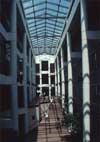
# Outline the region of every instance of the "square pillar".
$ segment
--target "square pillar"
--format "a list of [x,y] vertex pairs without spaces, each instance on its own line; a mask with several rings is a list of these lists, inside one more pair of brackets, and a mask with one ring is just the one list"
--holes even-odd
[[16,13],[17,15],[16,10],[16,1],[14,0],[12,0],[11,20],[11,31],[14,35],[14,37],[12,41],[11,42],[11,48],[12,46],[11,51],[11,56],[12,54],[11,61],[11,73],[13,81],[12,88],[11,86],[12,90],[11,102],[12,104],[11,103],[12,107],[12,113],[13,125],[13,129],[16,131],[18,131],[18,103],[17,99],[18,101],[17,90],[17,39],[16,34],[17,36],[16,29],[17,29],[16,24],[17,23],[16,18]]
[[[25,117],[25,133],[29,132],[28,131],[28,123],[29,125],[28,118],[28,109],[27,96],[27,69],[26,71],[27,65],[27,57],[26,53],[27,45],[27,37],[25,32],[24,35],[23,46],[24,50],[23,63],[23,74],[24,72],[23,78],[24,92],[24,105],[26,110]],[[29,95],[29,94],[28,93],[28,95]]]
[[48,62],[48,74],[49,86],[49,99],[51,99],[51,81],[50,68],[50,62]]
[[40,59],[40,97],[42,94],[42,63]]
[[26,55],[27,41],[26,34],[24,34],[24,45],[23,43],[24,47],[23,46],[24,50],[24,56],[23,63],[24,61],[23,69],[24,73],[23,77],[24,91],[24,102],[26,109],[27,107],[27,69],[26,71],[27,65],[27,55]]

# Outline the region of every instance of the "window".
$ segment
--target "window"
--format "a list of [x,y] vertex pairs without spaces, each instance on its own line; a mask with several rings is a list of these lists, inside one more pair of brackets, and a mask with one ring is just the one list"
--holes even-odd
[[88,21],[88,30],[100,30],[100,13],[99,15],[100,11],[100,1],[99,0],[97,1],[87,1],[87,7]]
[[51,84],[55,84],[55,76],[53,74],[51,77]]
[[6,75],[10,75],[10,71],[11,57],[11,46],[10,42],[8,42],[4,39],[2,35],[0,35],[0,73]]
[[23,59],[18,57],[17,64],[17,69],[18,67],[17,74],[17,81],[21,83],[22,83],[23,79]]
[[0,112],[5,112],[10,110],[11,108],[11,86],[9,85],[0,85]]
[[53,73],[54,73],[54,64],[50,64],[50,72]]
[[51,89],[51,96],[55,96],[55,87],[54,87],[52,88]]
[[42,77],[42,84],[48,84],[48,74],[43,74]]
[[18,104],[19,108],[24,107],[24,99],[23,86],[18,86]]
[[[21,15],[20,15],[19,9],[17,8],[17,47],[21,53],[23,52],[24,42],[23,41],[24,41],[24,33],[25,33],[25,30],[23,25],[23,23],[21,18]],[[28,43],[27,43],[28,44]],[[28,45],[27,46],[28,46]]]
[[9,32],[11,27],[10,28],[11,22],[11,15],[10,17],[11,13],[11,9],[12,5],[11,4],[11,0],[0,0],[0,20],[3,25],[7,31],[8,32]]
[[48,61],[42,61],[42,69],[43,71],[47,71],[48,69]]

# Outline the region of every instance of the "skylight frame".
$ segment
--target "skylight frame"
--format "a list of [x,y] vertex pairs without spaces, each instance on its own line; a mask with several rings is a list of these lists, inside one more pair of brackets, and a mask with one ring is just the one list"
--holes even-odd
[[[26,10],[28,14],[25,14],[26,19],[29,30],[29,32],[33,45],[33,49],[35,44],[35,47],[39,48],[40,42],[42,47],[44,44],[44,51],[45,53],[45,48],[49,48],[45,46],[47,46],[47,44],[49,44],[51,48],[53,48],[55,45],[57,49],[57,47],[59,42],[60,41],[64,26],[66,17],[69,9],[70,7],[71,0],[56,0],[52,1],[48,0],[42,0],[42,2],[38,0],[38,2],[35,0],[21,0],[25,12]],[[29,2],[28,6],[27,7],[27,2]],[[51,50],[50,54],[52,54],[52,49]],[[42,39],[42,40],[39,39],[43,38]],[[42,42],[43,40],[44,42],[44,43]],[[66,7],[65,5],[66,3]],[[62,10],[63,8],[63,12]],[[28,11],[29,9],[29,13]]]

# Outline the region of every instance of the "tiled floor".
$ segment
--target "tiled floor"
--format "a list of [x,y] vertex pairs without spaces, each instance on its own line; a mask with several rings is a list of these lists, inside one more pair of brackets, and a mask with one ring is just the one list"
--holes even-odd
[[[72,141],[68,139],[70,139],[70,136],[66,129],[60,125],[61,120],[63,120],[63,115],[59,102],[58,104],[58,100],[56,97],[53,102],[54,103],[42,103],[41,106],[42,115],[42,119],[39,125],[40,126],[35,129],[35,130],[30,133],[25,137],[24,136],[24,140],[20,140],[20,142],[76,142],[76,140]],[[45,111],[48,111],[48,117],[49,115],[47,122],[45,119],[44,115],[43,115]]]
[[[60,125],[63,119],[64,119],[63,116],[62,110],[57,98],[54,98],[54,99],[53,103],[48,103],[48,102],[43,103],[43,102],[41,103],[42,119],[38,127],[36,128],[23,138],[18,139],[20,138],[16,137],[18,138],[13,138],[13,134],[11,137],[11,140],[9,141],[10,140],[4,138],[5,140],[3,142],[77,142],[75,141],[80,142],[82,141],[79,141],[79,137],[78,135],[78,139],[68,140],[73,137],[68,133],[66,128],[64,126]],[[48,120],[45,120],[45,116],[44,115],[45,111],[48,111]]]
[[59,122],[62,120],[63,120],[63,116],[60,105],[58,102],[59,101],[55,98],[53,102],[54,103],[48,103],[50,104],[46,103],[41,105],[42,111],[45,112],[44,110],[46,110],[44,109],[48,110],[48,116],[49,116],[47,121],[46,121],[44,116],[42,112],[42,120],[39,125],[39,126],[36,131],[27,136],[25,140],[24,141],[24,142],[28,141],[26,142],[67,142],[66,138],[66,134],[68,138],[68,134],[69,135],[66,129],[61,127]]

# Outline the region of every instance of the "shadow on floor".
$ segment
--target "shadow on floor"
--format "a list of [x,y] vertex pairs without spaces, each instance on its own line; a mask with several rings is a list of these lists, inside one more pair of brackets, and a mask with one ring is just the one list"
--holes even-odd
[[[1,142],[83,142],[81,141],[80,141],[79,136],[80,136],[79,134],[77,138],[77,134],[76,136],[69,135],[67,131],[66,132],[66,128],[61,125],[61,123],[64,118],[61,107],[59,103],[57,97],[55,100],[54,98],[53,104],[52,102],[49,106],[48,118],[47,122],[46,119],[43,117],[38,127],[37,127],[26,135],[20,135],[20,137],[13,137],[13,133],[11,137],[13,139],[8,140],[6,139],[6,141],[0,141]],[[5,138],[7,137],[3,137]]]
[[26,135],[22,136],[19,136],[19,138],[18,142],[37,142],[38,130],[37,126],[35,129],[30,132]]

